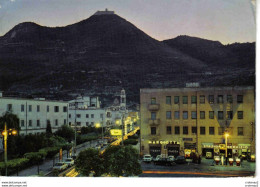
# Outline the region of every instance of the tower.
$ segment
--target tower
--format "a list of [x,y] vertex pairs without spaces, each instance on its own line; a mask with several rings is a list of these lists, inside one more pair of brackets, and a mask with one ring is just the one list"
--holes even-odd
[[121,109],[125,109],[126,107],[126,97],[125,90],[123,89],[121,90],[120,99],[120,107]]

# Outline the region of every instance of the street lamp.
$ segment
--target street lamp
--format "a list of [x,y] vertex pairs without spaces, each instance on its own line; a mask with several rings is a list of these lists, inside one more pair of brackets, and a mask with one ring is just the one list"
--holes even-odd
[[227,164],[227,139],[229,135],[228,133],[223,134],[225,135],[225,139],[226,149],[225,155],[226,159],[226,166]]
[[7,126],[5,122],[5,124],[4,129],[1,134],[2,134],[2,135],[4,138],[4,153],[5,169],[5,174],[7,177],[7,141],[8,135],[17,135],[17,130],[13,129],[11,129],[7,130]]

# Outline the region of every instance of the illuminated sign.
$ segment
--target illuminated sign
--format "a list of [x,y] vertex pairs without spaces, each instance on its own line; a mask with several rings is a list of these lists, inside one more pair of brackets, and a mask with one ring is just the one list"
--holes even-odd
[[114,136],[122,136],[122,130],[120,129],[111,129],[110,132],[111,135]]
[[149,144],[181,144],[179,142],[175,141],[148,141]]

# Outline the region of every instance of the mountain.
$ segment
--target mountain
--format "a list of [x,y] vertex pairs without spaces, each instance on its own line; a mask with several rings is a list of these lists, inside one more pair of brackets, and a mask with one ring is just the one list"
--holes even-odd
[[[66,99],[71,95],[80,93],[100,95],[108,100],[113,93],[118,89],[125,88],[128,96],[128,101],[132,101],[137,102],[139,98],[139,89],[145,87],[169,87],[184,86],[185,82],[198,81],[205,85],[217,85],[221,82],[218,79],[229,77],[228,71],[219,71],[222,76],[216,75],[205,76],[205,72],[209,71],[216,72],[216,63],[220,63],[221,58],[230,59],[231,65],[227,63],[223,63],[223,68],[229,68],[236,67],[236,59],[228,54],[239,53],[240,47],[236,45],[226,46],[227,50],[222,50],[223,45],[218,42],[208,41],[201,41],[201,39],[186,38],[184,43],[177,38],[172,40],[161,42],[152,38],[128,21],[115,14],[111,15],[93,15],[87,19],[74,24],[63,27],[46,27],[30,22],[21,23],[17,25],[0,38],[0,89],[4,91],[8,94],[16,94],[47,97],[62,99]],[[237,84],[234,80],[241,76],[241,72],[250,66],[246,64],[234,72],[230,80],[220,84],[226,85],[231,84]],[[205,57],[201,58],[202,55],[195,55],[201,52],[198,48],[202,46],[207,50]],[[248,79],[237,82],[241,84],[248,82]],[[208,43],[212,43],[213,47],[207,48]],[[248,56],[253,58],[251,52]],[[216,46],[220,49],[216,51]],[[240,59],[244,56],[241,54]]]

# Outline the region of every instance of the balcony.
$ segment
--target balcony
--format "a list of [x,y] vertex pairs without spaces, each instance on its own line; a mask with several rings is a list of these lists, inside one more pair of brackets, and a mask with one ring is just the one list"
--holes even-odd
[[149,122],[148,122],[150,126],[158,126],[160,123],[160,119],[154,119],[156,120],[150,119],[149,118]]
[[161,105],[158,104],[149,104],[148,107],[149,110],[152,111],[158,111],[159,110],[159,106]]

